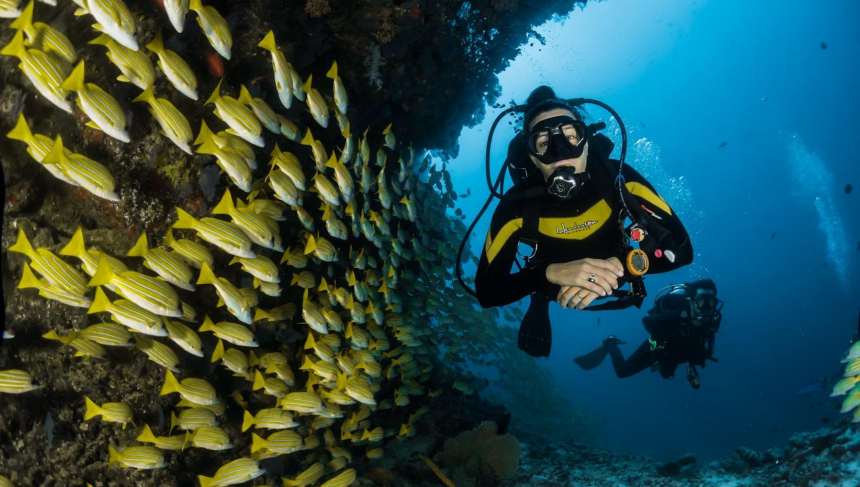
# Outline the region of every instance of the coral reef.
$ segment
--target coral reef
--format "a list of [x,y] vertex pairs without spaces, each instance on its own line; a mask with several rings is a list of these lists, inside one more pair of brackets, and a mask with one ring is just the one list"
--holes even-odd
[[[519,464],[519,458],[522,450],[518,441],[512,434],[497,435],[497,424],[493,422],[485,422],[476,428],[449,439],[445,442],[442,457],[445,464],[451,467],[457,467],[470,464],[473,456],[481,460],[480,466],[487,466],[500,478],[508,478],[515,474]],[[454,473],[456,478],[459,473]]]

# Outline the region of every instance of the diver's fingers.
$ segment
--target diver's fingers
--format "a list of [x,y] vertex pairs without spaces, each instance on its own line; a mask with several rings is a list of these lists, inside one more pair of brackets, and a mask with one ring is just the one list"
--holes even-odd
[[560,291],[558,295],[557,300],[561,306],[565,308],[569,307],[572,308],[573,304],[568,305],[571,299],[573,299],[576,295],[582,291],[582,288],[575,286],[563,286]]
[[614,275],[618,277],[623,277],[624,274],[622,269],[621,269],[613,262],[609,260],[598,259],[594,259],[588,258],[589,259],[584,259],[585,263],[602,269],[608,271]]
[[[602,269],[588,265],[585,265],[580,276],[579,285],[599,294],[605,296],[612,293],[613,286],[617,288],[617,279],[608,272]],[[585,285],[587,283],[593,286]]]
[[576,308],[581,310],[588,306],[592,301],[598,297],[597,294],[589,292],[584,298],[583,298],[577,306],[578,307]]

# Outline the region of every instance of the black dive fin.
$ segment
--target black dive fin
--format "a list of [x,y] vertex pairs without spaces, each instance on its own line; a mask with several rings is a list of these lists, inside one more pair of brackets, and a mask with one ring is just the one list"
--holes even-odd
[[595,368],[603,362],[609,350],[609,346],[602,344],[599,347],[588,353],[573,359],[574,362],[584,370],[590,370]]
[[550,354],[552,338],[552,331],[549,316],[549,299],[538,292],[531,295],[529,307],[521,323],[518,338],[518,348],[523,351],[534,357],[548,357]]

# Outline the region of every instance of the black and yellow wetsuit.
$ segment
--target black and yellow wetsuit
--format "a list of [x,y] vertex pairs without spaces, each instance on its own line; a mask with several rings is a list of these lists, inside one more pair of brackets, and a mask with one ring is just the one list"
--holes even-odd
[[[545,192],[535,198],[541,198],[536,254],[527,268],[518,271],[513,268],[522,232],[526,194],[531,188],[512,188],[501,200],[494,214],[477,271],[475,285],[479,301],[483,307],[502,306],[515,302],[537,291],[554,300],[561,286],[550,283],[546,277],[546,266],[555,263],[563,263],[585,258],[604,259],[616,257],[623,263],[626,257],[625,243],[618,224],[618,219],[622,206],[606,166],[596,155],[589,154],[587,167],[592,179],[586,183],[579,194],[570,201],[557,202]],[[683,224],[666,202],[642,176],[626,164],[623,169],[626,186],[637,202],[671,233],[675,244],[675,261],[650,256],[650,273],[661,273],[676,269],[692,262],[693,249]],[[619,162],[609,160],[607,164],[617,166]]]

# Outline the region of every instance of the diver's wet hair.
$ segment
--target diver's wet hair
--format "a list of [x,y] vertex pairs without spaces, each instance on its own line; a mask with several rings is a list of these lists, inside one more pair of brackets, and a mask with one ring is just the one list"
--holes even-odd
[[569,110],[573,113],[575,118],[582,121],[584,117],[580,109],[572,105],[566,101],[557,97],[553,89],[547,85],[542,85],[533,90],[526,101],[527,110],[523,119],[523,130],[528,130],[529,125],[536,116],[551,110],[559,108]]
[[713,280],[707,278],[703,279],[697,280],[687,284],[688,287],[694,290],[703,289],[713,291],[716,295],[717,291],[716,285]]

